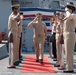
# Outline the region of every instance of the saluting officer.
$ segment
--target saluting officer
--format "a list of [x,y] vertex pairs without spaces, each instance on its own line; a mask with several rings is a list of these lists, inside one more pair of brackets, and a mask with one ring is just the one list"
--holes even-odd
[[36,54],[36,62],[39,62],[39,56],[40,58],[40,62],[43,63],[43,60],[44,48],[45,39],[47,38],[47,29],[45,24],[46,23],[42,22],[41,18],[42,20],[42,14],[41,13],[37,13],[35,19],[28,24],[29,27],[33,27],[34,29],[34,37],[33,35],[34,46]]
[[74,72],[73,67],[73,59],[74,53],[75,39],[75,32],[76,18],[76,14],[74,14],[75,9],[75,5],[74,7],[73,3],[69,2],[71,3],[67,3],[66,7],[65,11],[66,9],[66,17],[63,19],[65,20],[64,23],[64,30],[63,28],[64,33],[63,31],[64,41],[65,50],[66,58],[66,66],[64,71],[62,72],[67,73],[69,72],[70,73]]
[[[9,15],[8,24],[9,35],[9,37],[11,32],[12,34],[12,45],[13,45],[11,49],[10,48],[10,53],[11,55],[9,57],[11,56],[11,64],[9,64],[8,68],[14,68],[15,66],[15,62],[18,61],[19,61],[19,41],[18,43],[19,39],[18,30],[18,25],[20,25],[20,17],[19,8],[19,4],[15,4],[13,5],[12,6],[12,12],[10,16]],[[11,39],[10,36],[9,39]]]

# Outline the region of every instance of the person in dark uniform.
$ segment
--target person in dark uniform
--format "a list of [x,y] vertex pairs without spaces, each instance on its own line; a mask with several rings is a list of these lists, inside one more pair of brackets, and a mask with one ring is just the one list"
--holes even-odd
[[55,15],[53,19],[52,30],[52,40],[51,38],[52,43],[52,47],[53,59],[55,62],[57,60],[56,49],[56,30],[55,19]]
[[23,13],[21,12],[20,14],[21,22],[19,26],[19,30],[20,36],[19,48],[19,60],[22,60],[21,52],[22,48],[21,46],[22,44],[22,25]]

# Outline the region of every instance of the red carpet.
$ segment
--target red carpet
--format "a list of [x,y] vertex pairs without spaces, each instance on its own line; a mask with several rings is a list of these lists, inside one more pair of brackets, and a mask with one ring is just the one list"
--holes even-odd
[[56,73],[56,70],[54,68],[47,59],[48,58],[44,57],[44,63],[42,64],[39,63],[41,62],[36,62],[36,60],[35,56],[27,56],[25,61],[23,65],[22,66],[21,72],[31,72],[35,73],[33,72],[37,73],[35,72],[40,73],[45,72],[50,73],[48,72],[52,73]]

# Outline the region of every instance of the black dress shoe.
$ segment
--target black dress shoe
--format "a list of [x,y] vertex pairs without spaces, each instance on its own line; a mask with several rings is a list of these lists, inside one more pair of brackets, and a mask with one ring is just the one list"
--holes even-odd
[[56,57],[55,59],[54,57],[53,61],[57,61]]
[[39,59],[36,59],[36,62],[39,62]]
[[20,65],[18,64],[21,63],[21,61],[17,61],[13,64],[16,66]]
[[74,71],[75,70],[67,71],[69,70],[64,70],[63,73],[73,73]]
[[40,63],[43,64],[43,59],[40,59]]
[[55,63],[54,67],[60,67],[60,65],[56,64]]

